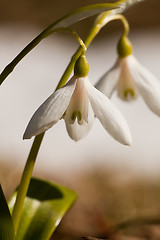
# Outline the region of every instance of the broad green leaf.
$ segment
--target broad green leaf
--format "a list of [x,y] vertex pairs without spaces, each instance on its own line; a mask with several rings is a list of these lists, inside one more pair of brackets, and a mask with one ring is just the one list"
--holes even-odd
[[54,25],[55,26],[51,25],[49,27],[51,31],[55,29],[67,27],[85,18],[98,14],[102,12],[107,11],[114,9],[121,8],[119,9],[123,8],[122,6],[118,4],[118,6],[116,3],[112,4],[108,3],[102,3],[100,4],[95,4],[87,6],[77,9],[70,13],[66,15],[55,23],[54,24]]
[[3,240],[14,240],[15,238],[14,229],[11,216],[9,211],[7,203],[1,187],[1,184],[0,187],[0,239]]
[[66,15],[53,23],[49,26],[34,39],[15,57],[11,63],[7,65],[5,69],[2,72],[0,76],[0,85],[4,81],[7,76],[11,73],[16,65],[32,50],[35,46],[39,44],[39,42],[57,30],[61,28],[65,28],[85,18],[98,14],[102,12],[107,11],[118,8],[121,8],[122,6],[115,3],[113,4],[107,3],[104,3],[100,4],[95,4],[83,7],[75,10]]
[[[16,240],[48,240],[58,225],[64,215],[74,202],[76,198],[75,192],[62,186],[46,181],[45,181],[35,178],[31,180],[25,201],[22,215],[16,237]],[[10,201],[10,208],[12,212],[15,201],[16,195],[16,191],[12,197]]]

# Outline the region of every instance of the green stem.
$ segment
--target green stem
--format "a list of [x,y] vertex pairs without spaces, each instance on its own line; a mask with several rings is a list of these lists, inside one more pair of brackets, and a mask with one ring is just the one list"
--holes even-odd
[[57,31],[59,29],[64,27],[68,27],[69,25],[73,24],[82,19],[92,16],[101,12],[106,11],[110,9],[114,9],[117,7],[116,3],[114,4],[102,3],[104,4],[95,4],[79,8],[67,14],[53,23],[49,26],[43,31],[25,47],[13,60],[10,64],[7,65],[0,75],[0,84],[2,84],[5,79],[13,70],[18,63],[36,46],[45,38]]
[[71,33],[79,43],[80,45],[83,49],[84,53],[85,53],[87,49],[83,41],[77,33],[77,32],[74,31],[74,30],[67,28],[59,28],[61,29],[57,29],[56,32],[63,31],[65,31]]
[[[76,61],[81,54],[83,50],[83,47],[82,49],[81,45],[72,57],[68,65],[59,82],[56,88],[56,90],[62,87],[67,81],[69,77],[72,72]],[[101,24],[106,16],[108,15],[108,12],[107,12],[101,17],[103,18],[100,18],[96,25],[94,23],[94,25],[87,36],[84,42],[84,43],[87,48],[98,33],[99,32],[101,28]]]
[[[103,26],[104,26],[111,21],[116,20],[121,20],[123,24],[124,28],[124,34],[127,35],[129,31],[129,27],[128,23],[126,19],[123,15],[119,14],[113,15],[108,16],[110,12],[111,11],[107,11],[107,12],[100,14],[100,17],[98,17],[89,33],[86,38],[84,42],[85,46],[88,47],[92,41],[99,32]],[[72,57],[68,65],[59,82],[57,86],[56,90],[62,87],[67,81],[69,77],[72,72],[76,61],[81,54],[83,50],[84,49],[80,46],[76,52]]]
[[41,134],[36,136],[33,142],[28,158],[22,175],[21,181],[19,186],[16,200],[13,211],[12,216],[15,232],[16,234],[18,228],[22,212],[25,198],[27,193],[28,188],[32,174],[32,173],[36,159],[41,143],[44,135],[44,133]]
[[[12,72],[15,67],[27,54],[45,38],[57,31],[58,28],[60,28],[64,27],[64,22],[66,27],[80,20],[85,18],[96,14],[97,13],[102,12],[102,9],[109,8],[109,7],[114,9],[117,6],[122,4],[125,8],[120,10],[121,13],[129,7],[139,2],[145,1],[143,0],[121,0],[113,4],[96,4],[80,8],[73,11],[63,17],[59,19],[49,26],[42,32],[32,41],[16,56],[11,63],[7,65],[0,75],[0,84],[2,84],[6,77]],[[93,11],[88,15],[87,14],[88,9]],[[84,11],[84,16],[81,17],[80,13]],[[95,11],[95,9],[96,8],[99,10]],[[86,16],[85,14],[86,11]]]

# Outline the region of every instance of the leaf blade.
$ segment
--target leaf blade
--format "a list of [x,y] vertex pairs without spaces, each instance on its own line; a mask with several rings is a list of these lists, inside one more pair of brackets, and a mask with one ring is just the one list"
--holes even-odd
[[[62,186],[38,179],[32,179],[29,188],[25,202],[23,211],[19,227],[17,233],[16,240],[31,240],[35,239],[42,240],[48,240],[54,231],[65,214],[71,206],[75,200],[76,196],[75,192],[69,189]],[[15,193],[12,198],[10,202],[10,206],[12,210],[15,201],[16,193]]]

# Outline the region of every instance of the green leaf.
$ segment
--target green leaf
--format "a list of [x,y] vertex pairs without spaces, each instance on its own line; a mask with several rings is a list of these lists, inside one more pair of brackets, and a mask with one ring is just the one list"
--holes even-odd
[[[31,180],[25,201],[22,215],[16,237],[16,240],[48,240],[51,236],[53,232],[56,228],[64,215],[74,202],[76,198],[75,192],[62,186],[49,182],[38,179],[31,179]],[[10,208],[12,212],[15,201],[17,192],[15,192],[12,197],[10,201]]]
[[8,207],[5,197],[3,193],[3,191],[0,184],[0,239],[3,240],[14,240],[15,238],[14,229],[12,220]]
[[56,21],[49,26],[34,39],[15,57],[11,63],[7,65],[0,75],[0,85],[4,81],[7,76],[11,73],[16,65],[30,52],[33,48],[39,44],[39,42],[51,34],[55,32],[59,29],[61,28],[65,28],[85,18],[98,14],[102,12],[107,11],[118,8],[121,8],[122,6],[118,4],[118,6],[116,3],[112,4],[106,3],[102,3],[104,4],[95,4],[87,6],[77,9],[73,11],[61,18]]
[[[142,2],[146,0],[121,0],[116,3],[121,5],[122,3],[122,7],[123,6],[125,10],[129,8],[130,7],[131,7],[136,4]],[[118,13],[123,12],[123,10],[121,11]]]
[[83,19],[100,13],[106,11],[108,11],[119,8],[121,9],[122,7],[119,3],[118,6],[115,2],[114,4],[108,3],[103,3],[99,4],[95,4],[87,6],[77,9],[66,15],[59,20],[57,21],[53,24],[48,27],[48,30],[49,28],[52,32],[55,29],[67,27]]

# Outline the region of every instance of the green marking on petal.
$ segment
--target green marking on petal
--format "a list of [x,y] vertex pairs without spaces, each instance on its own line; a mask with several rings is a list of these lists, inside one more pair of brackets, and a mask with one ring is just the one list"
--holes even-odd
[[77,115],[77,111],[74,111],[71,116],[71,120],[74,121],[75,121]]
[[82,119],[82,114],[79,110],[77,114],[78,120],[79,121],[83,120]]
[[124,92],[124,97],[126,100],[129,94],[133,99],[135,97],[135,93],[133,89],[126,89]]

